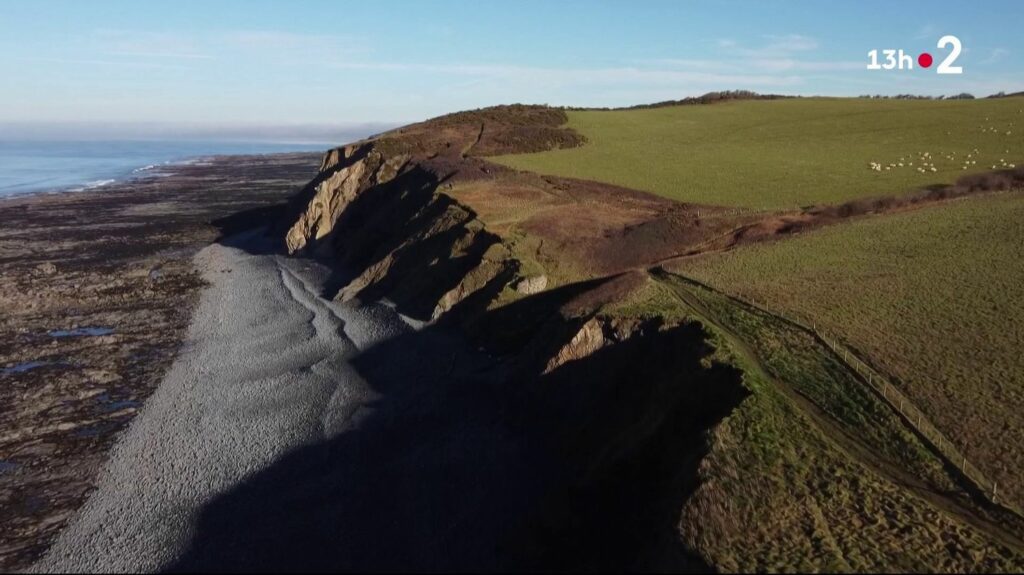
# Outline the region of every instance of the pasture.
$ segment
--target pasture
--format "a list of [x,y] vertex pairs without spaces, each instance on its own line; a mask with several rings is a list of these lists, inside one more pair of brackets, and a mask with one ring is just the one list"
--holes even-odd
[[917,210],[863,218],[774,243],[750,245],[734,251],[678,262],[671,269],[730,293],[768,303],[775,310],[836,334],[897,380],[907,395],[957,444],[966,446],[967,455],[990,477],[999,481],[1002,493],[1021,504],[1024,500],[1024,356],[1020,349],[1024,331],[1024,192],[1005,192],[946,202]]
[[930,185],[952,183],[962,175],[1024,164],[1024,97],[980,100],[882,100],[843,98],[814,98],[762,101],[734,101],[716,104],[615,111],[570,111],[568,125],[589,139],[584,146],[530,154],[500,156],[491,159],[514,168],[547,174],[599,181],[651,192],[677,201],[765,210],[789,209],[820,204],[835,204],[864,197],[891,196]]

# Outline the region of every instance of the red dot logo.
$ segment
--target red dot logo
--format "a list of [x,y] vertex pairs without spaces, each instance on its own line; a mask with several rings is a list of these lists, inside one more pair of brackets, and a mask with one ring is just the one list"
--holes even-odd
[[933,57],[928,53],[923,53],[919,56],[918,61],[919,65],[923,68],[929,68],[933,63]]

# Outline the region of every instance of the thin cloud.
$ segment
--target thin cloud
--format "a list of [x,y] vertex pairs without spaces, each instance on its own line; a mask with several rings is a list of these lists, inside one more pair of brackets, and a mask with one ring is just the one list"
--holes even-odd
[[813,72],[862,70],[865,66],[863,62],[857,61],[838,61],[824,60],[820,61],[804,60],[793,58],[760,58],[706,59],[663,59],[646,61],[641,64],[657,67],[661,66],[676,69],[682,69],[727,72],[737,74],[745,73],[790,72],[808,71]]
[[272,50],[288,53],[294,53],[298,52],[311,54],[318,53],[325,54],[348,53],[361,51],[361,43],[351,37],[339,35],[305,34],[267,30],[243,30],[219,33],[214,37],[213,41],[235,49],[248,50]]
[[387,62],[335,62],[331,66],[338,69],[409,72],[487,78],[559,86],[604,85],[615,84],[674,85],[699,84],[704,85],[742,85],[787,86],[800,82],[798,77],[771,74],[736,74],[668,69],[646,68],[632,66],[597,68],[556,68],[504,65],[473,64],[469,63],[453,64],[411,64]]
[[726,41],[719,40],[718,45],[725,58],[757,58],[761,59],[786,58],[802,53],[818,50],[820,44],[817,39],[799,34],[788,34],[786,35],[765,35],[760,38],[764,41],[756,45],[743,44],[732,40]]
[[112,51],[105,53],[114,56],[119,56],[137,58],[157,58],[176,59],[199,60],[212,60],[213,56],[205,54],[184,53],[172,52],[148,51]]
[[99,52],[106,55],[137,58],[190,59],[211,59],[210,55],[200,48],[200,43],[194,38],[186,35],[154,32],[143,32],[102,29],[94,31],[92,41],[99,46]]
[[934,24],[929,23],[924,25],[915,33],[914,38],[916,40],[922,40],[931,39],[937,41],[939,38],[939,28]]
[[764,38],[769,42],[760,49],[765,52],[774,53],[779,53],[809,51],[816,50],[819,46],[818,41],[809,37],[797,34],[791,34],[787,35],[765,35]]
[[993,64],[1002,60],[1010,53],[1008,49],[1002,48],[995,48],[990,52],[989,56],[982,60],[980,63],[986,65]]
[[80,66],[92,66],[119,67],[141,69],[186,70],[190,67],[178,64],[154,62],[144,62],[124,60],[74,58],[43,57],[27,57],[23,58],[17,58],[18,61]]
[[233,57],[241,54],[282,60],[304,58],[320,54],[355,54],[363,52],[365,43],[353,37],[342,35],[307,34],[267,30],[226,30],[203,33],[171,33],[117,30],[95,30],[92,36],[92,43],[98,48],[97,52],[110,56],[143,59],[168,59],[211,60],[224,57]]

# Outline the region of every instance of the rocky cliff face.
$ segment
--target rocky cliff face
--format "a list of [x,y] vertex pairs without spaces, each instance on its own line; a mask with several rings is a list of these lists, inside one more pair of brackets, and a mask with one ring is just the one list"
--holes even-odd
[[[468,416],[506,422],[512,442],[530,447],[530,475],[541,477],[526,503],[500,520],[506,570],[711,570],[721,567],[775,568],[777,558],[810,551],[831,529],[778,528],[797,507],[821,516],[820,501],[866,525],[881,517],[862,513],[863,493],[883,493],[865,467],[849,467],[848,477],[867,478],[865,485],[825,490],[796,502],[783,493],[808,479],[786,474],[816,464],[815,481],[828,476],[842,459],[770,382],[740,370],[733,354],[694,317],[709,317],[675,297],[664,298],[666,286],[646,270],[664,260],[758,235],[770,236],[796,225],[784,220],[763,222],[717,213],[713,207],[684,205],[613,186],[514,172],[481,159],[489,155],[578,145],[583,139],[563,127],[564,113],[540,107],[505,107],[451,115],[336,149],[324,155],[319,175],[295,197],[276,231],[289,253],[328,258],[336,270],[334,298],[392,301],[403,314],[429,323],[414,335],[457,328],[480,352],[471,369],[457,370],[455,354],[441,378],[447,384],[422,391],[441,404],[468,390],[485,398]],[[907,552],[900,535],[882,542],[877,536],[846,535],[849,541],[891,558]],[[395,342],[365,359],[370,364],[386,364],[404,343]],[[837,551],[819,564],[844,565],[849,556]],[[462,461],[458,472],[474,477],[474,461]],[[930,552],[916,555],[913,565],[930,565]],[[778,488],[764,487],[766,475],[787,483]],[[739,544],[749,549],[743,558],[732,553]],[[886,497],[900,489],[884,483]],[[463,418],[446,410],[444,420]],[[823,440],[809,448],[809,436]]]
[[335,296],[340,299],[387,297],[398,304],[403,312],[422,320],[435,321],[476,296],[485,299],[474,304],[484,307],[507,287],[516,288],[520,294],[539,294],[548,284],[544,274],[522,277],[513,249],[497,234],[491,233],[472,210],[444,192],[442,183],[465,177],[464,172],[487,173],[488,168],[474,158],[481,155],[575,145],[582,141],[575,133],[559,127],[565,120],[564,113],[541,107],[516,106],[455,114],[329,151],[324,157],[319,174],[293,201],[284,225],[284,244],[289,252],[336,258],[350,274]]
[[[722,416],[743,393],[734,372],[711,372],[699,360],[709,354],[701,328],[611,317],[600,310],[638,290],[649,279],[641,273],[557,282],[535,261],[521,260],[537,249],[512,226],[493,227],[450,191],[454,187],[472,185],[499,169],[475,156],[579,144],[580,138],[558,126],[565,120],[561,113],[533,107],[474,112],[442,118],[424,127],[410,127],[382,137],[332,150],[325,155],[319,174],[294,201],[281,231],[287,251],[330,258],[339,269],[337,300],[389,298],[405,314],[424,321],[456,323],[479,344],[508,359],[507,402],[520,417],[533,421],[522,433],[547,437],[545,450],[572,450],[577,454],[567,459],[559,457],[550,499],[541,503],[534,522],[514,526],[510,539],[529,548],[538,567],[554,565],[579,566],[606,559],[623,568],[662,549],[671,532],[679,501],[660,508],[668,474],[686,473],[672,464],[665,468],[647,462],[673,428],[668,415],[685,407],[687,394],[701,395],[713,379],[734,393],[721,401]],[[688,418],[694,427],[667,442],[695,455],[703,449],[702,435],[713,420]],[[571,525],[579,520],[608,525],[609,542],[584,541]],[[630,504],[661,511],[638,521],[626,505],[606,505],[620,497],[626,488]],[[648,356],[646,369],[654,387],[634,386],[636,357]],[[663,361],[664,347],[684,343],[694,352]],[[553,528],[576,541],[566,548],[541,535]],[[579,513],[580,506],[607,509],[609,513],[598,518]],[[630,466],[634,486],[624,486],[618,470]],[[565,485],[576,485],[581,494],[565,497]],[[693,566],[691,557],[671,564]],[[600,418],[609,418],[609,424],[596,427]],[[644,533],[640,540],[626,532]]]
[[[568,468],[550,473],[576,481],[589,495],[565,499],[562,479],[536,518],[542,525],[516,525],[510,537],[535,549],[536,558],[548,564],[584,565],[614,548],[614,562],[625,567],[663,542],[673,520],[653,522],[625,520],[626,508],[589,521],[658,534],[648,541],[620,539],[601,552],[581,540],[570,551],[536,538],[554,522],[559,530],[569,529],[557,515],[578,516],[573,507],[614,500],[621,485],[607,475],[648,447],[668,425],[663,416],[679,405],[687,387],[675,379],[684,370],[700,381],[707,369],[693,359],[706,355],[700,330],[610,317],[599,310],[635,291],[647,278],[638,272],[603,278],[584,274],[566,283],[551,278],[551,271],[530,259],[538,249],[514,226],[491,226],[452,191],[475,186],[502,169],[476,159],[484,154],[543,149],[581,143],[580,137],[559,127],[565,116],[548,108],[513,107],[455,115],[328,151],[317,177],[296,197],[281,230],[287,252],[331,259],[339,271],[337,300],[391,300],[402,313],[425,321],[457,323],[474,341],[511,361],[507,401],[532,422],[528,434],[551,434],[547,441],[552,449],[578,449],[581,456],[561,461]],[[632,395],[635,354],[650,353],[679,338],[693,342],[694,357],[676,355],[685,365],[665,361],[651,377],[665,385],[664,391],[642,392],[624,419],[616,403]],[[631,487],[633,501],[648,505],[664,494],[667,470],[652,469],[641,461],[635,465],[637,484],[649,488],[641,494]],[[703,422],[684,438],[685,449],[702,449]],[[596,435],[591,428],[603,412],[615,421]],[[730,389],[739,393],[738,379],[729,374]],[[523,393],[532,398],[522,405],[514,398]],[[609,436],[617,447],[609,452]]]
[[[542,494],[501,522],[512,570],[711,570],[717,567],[777,568],[776,558],[809,552],[832,533],[821,508],[855,517],[857,527],[887,519],[859,505],[865,499],[906,502],[900,487],[873,476],[859,463],[850,464],[848,477],[867,478],[863,484],[822,489],[794,503],[786,494],[794,485],[829,477],[850,455],[833,453],[827,438],[830,427],[812,427],[818,411],[790,405],[769,376],[740,370],[734,348],[699,322],[716,320],[669,289],[647,270],[672,258],[767,238],[859,212],[848,204],[831,212],[790,214],[780,218],[730,214],[714,207],[681,204],[613,186],[511,171],[483,160],[487,155],[544,150],[581,144],[583,138],[564,128],[563,112],[539,107],[505,107],[455,114],[332,150],[324,156],[319,175],[295,198],[277,232],[288,252],[327,258],[336,266],[336,299],[391,300],[402,313],[429,324],[416,334],[459,328],[487,367],[459,380],[455,354],[442,378],[453,386],[423,391],[444,403],[455,388],[485,395],[481,417],[512,420],[509,434],[531,451],[530,475],[540,475]],[[902,534],[888,539],[848,532],[842,544],[862,545],[881,560],[906,554],[902,519],[891,526]],[[824,528],[778,527],[796,507],[809,511]],[[914,565],[928,565],[940,539],[915,551]],[[368,360],[379,364],[406,350],[391,347]],[[838,550],[819,564],[840,565],[852,556]],[[813,475],[791,477],[790,470],[813,469]],[[732,553],[737,545],[746,547],[743,558]],[[739,313],[724,301],[722,313]],[[765,476],[776,479],[775,487],[766,487]]]
[[312,196],[306,202],[306,206],[288,231],[285,240],[289,253],[300,252],[330,234],[338,218],[359,193],[371,186],[387,183],[396,176],[407,156],[401,155],[386,159],[369,144],[347,146],[330,151],[324,157],[318,177],[311,185]]

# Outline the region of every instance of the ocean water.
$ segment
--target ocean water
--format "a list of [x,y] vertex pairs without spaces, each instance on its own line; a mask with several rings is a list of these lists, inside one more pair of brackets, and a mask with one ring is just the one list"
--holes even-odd
[[331,144],[291,144],[197,141],[5,141],[0,138],[0,197],[36,192],[77,191],[99,187],[144,174],[146,170],[156,166],[178,163],[205,156],[227,154],[256,154],[303,151],[324,151]]

